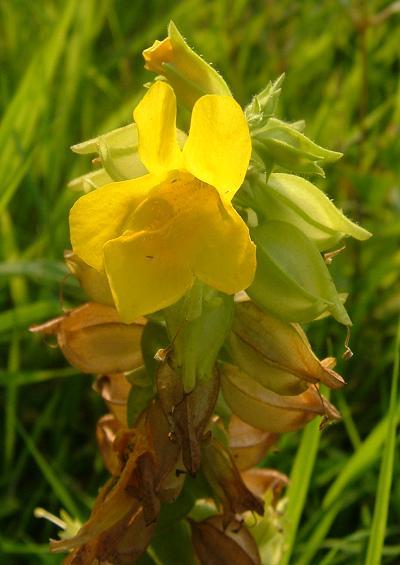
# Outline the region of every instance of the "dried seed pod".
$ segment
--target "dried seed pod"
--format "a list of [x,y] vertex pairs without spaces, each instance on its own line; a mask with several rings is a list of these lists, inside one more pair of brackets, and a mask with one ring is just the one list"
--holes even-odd
[[125,324],[121,322],[116,310],[112,307],[96,303],[87,303],[62,316],[38,326],[31,327],[30,331],[47,335],[56,335],[59,346],[69,363],[85,373],[106,374],[120,373],[131,370],[143,364],[140,344],[141,334],[146,321],[143,317],[131,324]]
[[317,415],[322,415],[329,420],[335,420],[340,419],[340,415],[336,408],[319,394],[316,385],[312,385],[302,394],[295,396],[282,396],[268,390],[233,365],[225,364],[222,369],[221,382],[224,398],[233,412],[245,422],[255,427],[268,432],[281,433],[300,429]]
[[230,339],[230,352],[235,363],[245,372],[263,386],[279,394],[286,395],[295,395],[304,392],[307,387],[307,382],[312,383],[321,382],[329,387],[334,389],[342,387],[345,383],[341,376],[323,363],[316,357],[304,332],[299,325],[286,322],[269,313],[260,310],[254,303],[248,301],[236,303],[235,308],[235,316]]

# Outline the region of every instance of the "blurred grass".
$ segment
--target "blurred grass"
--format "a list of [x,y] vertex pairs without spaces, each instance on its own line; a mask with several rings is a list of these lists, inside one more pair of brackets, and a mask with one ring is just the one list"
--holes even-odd
[[[327,180],[320,183],[350,216],[362,222],[375,236],[363,245],[349,241],[344,255],[334,260],[333,269],[340,290],[350,290],[349,307],[355,326],[350,339],[355,358],[339,365],[349,385],[331,398],[343,411],[344,423],[317,435],[310,427],[301,434],[288,434],[282,438],[280,452],[272,454],[267,464],[290,474],[299,447],[292,478],[302,494],[294,503],[291,564],[362,564],[366,560],[369,538],[378,528],[383,548],[368,563],[400,563],[400,482],[394,481],[390,496],[381,489],[376,506],[389,504],[385,538],[384,511],[374,511],[380,464],[389,428],[390,383],[394,358],[393,342],[400,308],[400,174],[400,67],[399,56],[400,8],[398,2],[314,0],[250,0],[168,1],[86,0],[23,0],[0,3],[0,101],[2,117],[0,128],[0,383],[2,464],[0,517],[2,521],[0,540],[1,563],[60,563],[60,557],[47,555],[46,541],[57,534],[54,527],[32,517],[37,504],[57,514],[61,505],[76,514],[85,515],[105,475],[94,442],[95,421],[104,409],[91,391],[90,379],[67,367],[59,352],[26,332],[29,325],[62,313],[61,289],[65,306],[79,302],[79,290],[65,276],[61,255],[68,244],[67,213],[76,195],[66,190],[66,182],[89,167],[69,152],[69,145],[128,122],[143,85],[151,76],[144,69],[139,51],[164,35],[171,17],[193,45],[222,72],[241,104],[268,82],[286,71],[280,109],[284,119],[307,119],[307,134],[320,143],[346,153],[343,160],[327,171]],[[345,336],[342,329],[326,319],[308,328],[314,345],[321,357],[331,351],[340,357]],[[392,444],[388,468],[395,478],[400,471],[391,424]],[[314,463],[309,459],[302,484],[302,459],[308,448],[318,450]],[[395,398],[397,421],[400,408]]]

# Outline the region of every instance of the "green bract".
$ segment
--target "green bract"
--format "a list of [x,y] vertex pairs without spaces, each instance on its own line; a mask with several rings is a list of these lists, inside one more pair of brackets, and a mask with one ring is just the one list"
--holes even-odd
[[287,321],[304,323],[312,321],[323,312],[328,311],[341,323],[345,325],[351,325],[351,321],[342,303],[326,266],[316,246],[295,226],[285,222],[277,221],[270,221],[251,230],[251,236],[257,247],[257,271],[253,283],[247,291],[250,297],[262,308],[275,314],[279,317]]
[[337,244],[344,236],[351,236],[359,240],[367,240],[371,235],[368,231],[348,219],[332,202],[323,192],[310,182],[300,176],[282,173],[271,173],[266,184],[261,175],[251,183],[254,201],[248,203],[267,221],[272,220],[284,221],[292,224],[299,228],[322,251],[326,250]]
[[185,392],[190,392],[194,387],[197,379],[204,380],[210,376],[219,351],[223,344],[232,324],[234,306],[232,297],[214,290],[197,281],[187,298],[180,301],[175,305],[165,310],[167,326],[170,339],[173,344],[173,355],[174,363],[182,376]]

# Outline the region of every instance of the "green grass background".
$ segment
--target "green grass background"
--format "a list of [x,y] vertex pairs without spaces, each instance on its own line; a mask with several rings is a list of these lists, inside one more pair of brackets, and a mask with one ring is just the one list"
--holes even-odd
[[[271,79],[286,71],[279,114],[287,120],[307,119],[306,133],[318,143],[345,153],[345,157],[327,172],[327,179],[318,182],[348,214],[373,232],[375,237],[363,244],[348,240],[346,252],[333,262],[338,289],[352,292],[347,304],[355,326],[350,340],[355,357],[339,364],[349,386],[331,396],[344,415],[342,423],[320,434],[316,425],[283,437],[278,452],[271,455],[266,463],[292,475],[287,523],[289,545],[284,562],[299,565],[400,563],[400,483],[395,431],[400,409],[396,388],[395,335],[400,306],[400,191],[399,187],[400,157],[400,5],[384,1],[357,2],[328,0],[187,0],[183,2],[163,0],[0,0],[0,100],[2,117],[0,127],[0,370],[1,441],[0,563],[59,564],[60,556],[47,555],[47,538],[56,536],[56,528],[32,516],[36,505],[57,513],[61,506],[72,515],[85,519],[105,474],[94,441],[95,422],[105,409],[91,390],[91,379],[68,367],[57,349],[26,332],[30,324],[46,320],[81,300],[80,290],[70,280],[64,281],[63,251],[68,245],[68,210],[77,195],[66,189],[67,181],[88,169],[89,163],[69,152],[69,145],[129,122],[133,108],[151,75],[144,70],[140,51],[165,35],[168,19],[173,19],[191,44],[221,71],[242,105]],[[342,355],[345,331],[329,319],[315,323],[308,330],[318,355]]]

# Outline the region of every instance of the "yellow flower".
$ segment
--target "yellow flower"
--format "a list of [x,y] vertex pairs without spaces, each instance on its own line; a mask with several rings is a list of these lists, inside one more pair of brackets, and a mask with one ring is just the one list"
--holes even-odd
[[255,247],[249,236],[248,228],[231,205],[231,199],[242,183],[247,169],[251,151],[251,143],[247,124],[240,106],[229,96],[205,95],[198,100],[193,109],[189,135],[182,152],[176,140],[176,99],[172,89],[167,83],[157,82],[150,89],[133,112],[138,129],[140,158],[150,173],[136,179],[108,184],[80,198],[71,209],[70,218],[71,239],[74,252],[88,265],[107,275],[113,299],[123,321],[129,323],[137,318],[173,304],[189,290],[196,278],[224,293],[232,294],[251,285],[255,270]]

